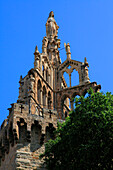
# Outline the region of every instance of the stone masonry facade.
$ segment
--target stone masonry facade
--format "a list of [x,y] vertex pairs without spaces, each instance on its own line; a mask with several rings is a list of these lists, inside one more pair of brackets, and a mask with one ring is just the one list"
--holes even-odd
[[[100,90],[102,87],[95,82],[90,82],[88,73],[88,69],[89,65],[85,57],[84,62],[75,61],[71,59],[70,47],[69,43],[65,44],[64,43],[67,57],[63,63],[61,62],[59,50],[60,46],[60,40],[57,35],[59,26],[57,24],[54,18],[54,13],[51,11],[47,20],[46,25],[46,35],[42,41],[42,53],[38,52],[38,47],[36,46],[34,54],[34,68],[30,69],[25,77],[20,76],[19,85],[20,83],[19,91],[19,95],[18,99],[16,103],[11,104],[11,108],[8,109],[9,113],[8,117],[4,121],[1,126],[0,133],[0,170],[36,170],[46,170],[43,160],[39,160],[39,156],[44,150],[44,143],[51,139],[55,139],[54,131],[57,127],[57,121],[63,122],[68,115],[70,110],[73,110],[73,98],[77,96],[85,95],[90,87],[96,92]],[[71,75],[74,69],[77,71],[79,76],[79,84],[75,86],[71,87]],[[69,82],[70,86],[68,88],[64,75],[65,71],[69,76]]]

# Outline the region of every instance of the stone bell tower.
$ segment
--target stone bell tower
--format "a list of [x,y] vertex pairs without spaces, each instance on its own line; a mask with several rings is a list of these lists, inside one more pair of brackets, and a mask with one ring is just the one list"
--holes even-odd
[[[85,95],[91,86],[95,93],[102,87],[95,82],[90,82],[88,73],[88,69],[89,65],[86,59],[82,62],[71,59],[71,52],[69,43],[65,43],[65,47],[67,58],[62,64],[61,62],[59,50],[60,46],[60,39],[58,39],[58,26],[54,18],[54,13],[50,12],[49,16],[46,23],[46,35],[42,41],[42,52],[40,53],[37,46],[35,47],[34,56],[34,68],[30,69],[25,77],[20,76],[19,85],[19,95],[16,103],[11,104],[11,108],[8,109],[9,113],[8,117],[4,121],[1,126],[0,133],[0,170],[27,170],[31,170],[35,169],[40,170],[46,170],[43,160],[39,160],[39,156],[44,150],[44,143],[51,139],[55,138],[53,131],[57,128],[57,122],[60,121],[61,122],[65,120],[65,117],[67,117],[70,111],[73,110],[73,98],[77,95]],[[71,75],[74,69],[79,75],[79,84],[75,86],[71,86]],[[69,76],[69,82],[70,86],[68,88],[66,80],[64,76],[65,71]],[[68,104],[70,100],[70,105]]]

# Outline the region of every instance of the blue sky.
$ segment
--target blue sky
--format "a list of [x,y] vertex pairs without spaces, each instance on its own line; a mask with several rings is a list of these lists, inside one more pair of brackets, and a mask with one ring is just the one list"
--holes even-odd
[[[65,47],[64,46],[64,42],[68,43],[69,41],[71,47],[72,59],[83,62],[85,57],[87,58],[89,65],[89,76],[91,82],[95,81],[102,86],[102,90],[104,93],[108,91],[113,93],[113,30],[113,0],[59,0],[55,1],[51,0],[9,0],[0,0],[0,74],[1,72],[0,81],[0,125],[7,116],[8,114],[7,108],[9,108],[11,103],[16,103],[18,96],[19,81],[20,75],[25,76],[30,69],[33,68],[34,57],[33,53],[36,45],[41,53],[42,40],[46,33],[45,25],[50,11],[54,11],[55,19],[60,28],[59,29],[58,35],[61,40],[61,48]],[[60,55],[63,62],[66,58],[65,50],[61,50]]]

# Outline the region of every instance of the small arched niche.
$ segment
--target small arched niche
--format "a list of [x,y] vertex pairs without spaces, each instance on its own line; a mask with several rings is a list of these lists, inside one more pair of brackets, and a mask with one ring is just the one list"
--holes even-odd
[[77,70],[76,72],[75,68],[71,74],[71,86],[74,86],[79,85],[79,75]]

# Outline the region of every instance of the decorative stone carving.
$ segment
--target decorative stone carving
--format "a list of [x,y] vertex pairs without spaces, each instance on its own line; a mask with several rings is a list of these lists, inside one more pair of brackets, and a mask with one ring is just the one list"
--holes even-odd
[[46,54],[47,53],[47,49],[48,39],[45,37],[44,36],[42,43],[43,41],[42,48],[42,52]]
[[51,38],[55,38],[53,37],[57,36],[57,31],[59,27],[58,26],[55,21],[54,16],[54,15],[53,11],[51,11],[48,18],[46,25],[46,33],[47,37]]
[[71,59],[71,56],[70,47],[69,43],[66,44],[65,42],[64,44],[66,51],[67,59]]
[[40,70],[39,60],[40,58],[40,54],[38,50],[38,47],[36,46],[34,54],[35,55],[34,68]]
[[89,68],[85,67],[85,75],[84,82],[90,82],[89,79],[88,69]]

